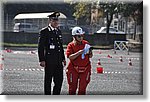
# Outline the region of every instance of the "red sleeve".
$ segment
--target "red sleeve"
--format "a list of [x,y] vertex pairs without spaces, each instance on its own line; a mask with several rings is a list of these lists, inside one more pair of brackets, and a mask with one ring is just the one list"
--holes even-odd
[[72,43],[68,44],[66,51],[67,58],[69,58],[69,57],[73,52],[71,44]]
[[85,40],[83,40],[84,45],[85,44],[89,44],[89,42]]

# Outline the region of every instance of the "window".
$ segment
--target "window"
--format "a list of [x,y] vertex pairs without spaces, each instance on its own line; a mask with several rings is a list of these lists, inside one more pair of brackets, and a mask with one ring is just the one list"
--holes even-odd
[[19,25],[19,28],[30,28],[30,25]]

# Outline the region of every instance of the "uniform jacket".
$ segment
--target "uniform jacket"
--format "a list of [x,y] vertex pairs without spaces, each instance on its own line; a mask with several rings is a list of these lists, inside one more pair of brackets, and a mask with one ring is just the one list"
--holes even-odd
[[45,61],[49,63],[55,64],[62,63],[63,60],[65,60],[64,49],[63,51],[62,40],[62,34],[60,30],[58,28],[56,32],[53,30],[48,26],[44,28],[40,31],[38,43],[38,50],[39,62],[44,61]]

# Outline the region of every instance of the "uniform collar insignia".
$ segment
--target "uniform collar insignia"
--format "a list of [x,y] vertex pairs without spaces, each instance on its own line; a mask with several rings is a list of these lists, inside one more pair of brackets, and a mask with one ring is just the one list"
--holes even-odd
[[51,31],[55,30],[58,31],[58,29],[53,27],[50,25],[47,27],[52,30],[48,30]]

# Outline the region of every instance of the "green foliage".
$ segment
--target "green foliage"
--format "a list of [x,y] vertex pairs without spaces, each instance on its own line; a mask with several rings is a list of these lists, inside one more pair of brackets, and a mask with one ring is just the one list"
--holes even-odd
[[77,21],[78,19],[79,24],[85,24],[90,22],[90,12],[91,12],[90,8],[90,4],[82,2],[74,4],[74,7],[75,11],[73,15],[76,19]]
[[87,12],[86,10],[87,8],[87,4],[83,3],[77,3],[79,4],[75,5],[74,9],[76,10],[74,14],[72,15],[74,16],[78,19],[82,17],[86,16]]
[[[124,17],[132,17],[133,19],[138,21],[139,20],[141,21],[142,14],[143,2],[127,2],[119,1],[121,2],[117,1],[117,2],[116,1],[112,2],[100,2],[99,6],[103,9],[104,15],[104,16],[108,18],[107,20],[108,28],[110,24],[112,19],[111,18],[113,15],[117,13],[122,15]],[[137,12],[139,13],[136,13]]]

